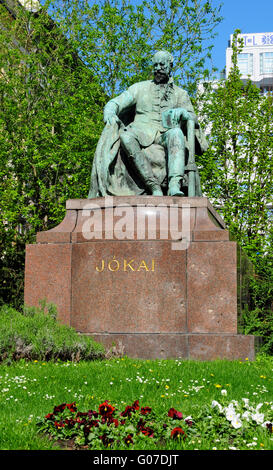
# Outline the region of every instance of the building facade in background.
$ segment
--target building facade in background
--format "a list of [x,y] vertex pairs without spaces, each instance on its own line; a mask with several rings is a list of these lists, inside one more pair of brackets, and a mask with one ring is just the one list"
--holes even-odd
[[[243,80],[249,79],[261,89],[261,92],[265,93],[273,90],[273,32],[268,33],[256,33],[240,34],[238,37],[243,39],[243,49],[238,55],[238,64]],[[232,43],[233,35],[231,35],[226,52],[226,76],[228,76],[232,65]]]

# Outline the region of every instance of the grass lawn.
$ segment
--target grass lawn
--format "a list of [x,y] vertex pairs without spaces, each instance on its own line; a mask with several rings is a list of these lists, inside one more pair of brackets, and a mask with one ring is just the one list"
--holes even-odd
[[[221,442],[221,436],[214,433],[208,439],[211,416],[216,410],[211,408],[212,401],[227,404],[234,400],[242,404],[242,399],[248,399],[251,407],[263,403],[258,412],[270,412],[273,420],[273,357],[258,356],[255,362],[225,361],[202,362],[178,360],[134,360],[127,357],[101,361],[72,363],[72,362],[29,362],[23,361],[15,362],[10,365],[0,364],[0,450],[50,450],[59,448],[57,444],[37,432],[37,421],[53,411],[54,406],[64,403],[76,402],[78,410],[83,411],[98,409],[99,404],[107,400],[120,411],[138,399],[140,406],[151,406],[157,416],[166,416],[171,407],[183,413],[183,417],[191,416],[194,421],[200,419],[198,413],[208,407],[207,415],[204,421],[204,434],[187,440],[187,449],[228,449],[233,447],[232,442]],[[255,425],[247,438],[242,433],[239,446],[237,440],[235,449],[262,450],[273,450],[273,433],[260,425]],[[155,449],[151,439],[146,438],[142,448]],[[170,448],[178,449],[186,445],[176,441]]]

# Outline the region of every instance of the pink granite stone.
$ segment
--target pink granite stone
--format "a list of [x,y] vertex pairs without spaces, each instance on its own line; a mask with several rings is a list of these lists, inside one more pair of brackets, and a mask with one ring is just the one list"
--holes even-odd
[[26,305],[33,306],[39,306],[39,300],[45,300],[49,303],[54,303],[58,308],[58,317],[61,322],[70,325],[71,303],[71,260],[72,248],[71,244],[34,244],[26,246],[25,284],[25,293],[24,300]]
[[[237,276],[236,243],[231,242],[223,221],[206,198],[181,198],[177,197],[129,196],[67,201],[67,213],[62,223],[50,231],[37,233],[37,244],[26,246],[25,295],[25,304],[37,306],[40,298],[57,304],[59,321],[74,327],[79,333],[92,335],[108,347],[114,342],[122,342],[126,354],[132,357],[153,358],[173,358],[177,357],[210,360],[217,358],[255,358],[254,337],[237,335]],[[189,228],[188,243],[181,243],[182,232],[175,234],[175,216],[179,222],[179,229]],[[127,232],[123,232],[125,220]]]

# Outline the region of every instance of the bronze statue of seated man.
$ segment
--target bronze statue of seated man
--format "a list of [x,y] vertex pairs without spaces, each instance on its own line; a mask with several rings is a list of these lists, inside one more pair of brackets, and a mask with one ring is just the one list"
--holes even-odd
[[[201,131],[191,102],[187,92],[174,84],[171,74],[173,63],[172,55],[165,51],[159,51],[153,57],[153,66],[154,76],[153,80],[142,81],[131,86],[120,95],[109,101],[104,108],[104,121],[106,125],[98,145],[93,165],[89,197],[97,197],[109,194],[115,195],[148,194],[159,196],[166,194],[170,196],[185,196],[182,187],[185,179],[186,159],[190,147],[194,150],[194,142],[190,142],[186,132],[190,122],[193,132],[191,140],[196,142],[199,149],[199,154],[206,149],[206,141]],[[191,167],[196,173],[195,195],[201,196],[200,183],[196,166],[193,161]]]

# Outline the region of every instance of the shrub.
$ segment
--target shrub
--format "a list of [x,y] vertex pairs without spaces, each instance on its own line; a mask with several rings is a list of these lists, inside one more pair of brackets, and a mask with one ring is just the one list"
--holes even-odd
[[100,359],[104,357],[104,349],[102,345],[94,341],[91,337],[81,336],[72,328],[65,325],[59,324],[56,318],[56,307],[52,305],[41,304],[41,308],[29,307],[24,308],[22,313],[9,306],[5,305],[0,308],[0,362],[7,359],[12,360],[24,359],[29,360],[72,360],[72,361]]

